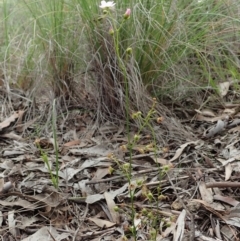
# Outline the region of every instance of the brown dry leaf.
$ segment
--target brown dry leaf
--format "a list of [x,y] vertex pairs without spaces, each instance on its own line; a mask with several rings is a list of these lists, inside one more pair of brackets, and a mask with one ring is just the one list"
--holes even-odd
[[[227,224],[240,228],[240,219],[239,215],[240,217],[240,212],[237,213],[236,211],[235,214],[237,217],[232,217],[227,220],[226,221]],[[223,217],[227,219],[229,217],[225,217],[225,216]]]
[[3,221],[3,216],[4,218],[2,211],[0,211],[0,227],[2,227]]
[[230,84],[231,84],[228,80],[227,82],[219,83],[218,86],[219,93],[221,96],[222,97],[226,96],[229,90]]
[[115,226],[116,224],[112,222],[105,220],[97,218],[89,218],[87,219],[93,222],[98,226],[102,228],[107,228]]
[[87,197],[85,201],[86,203],[91,204],[92,204],[103,199],[104,199],[104,195],[102,194],[95,194],[87,196]]
[[120,135],[120,134],[124,132],[125,127],[126,126],[122,125],[118,127],[118,130],[116,134],[114,134],[112,139],[113,141],[118,139]]
[[219,220],[214,218],[211,216],[210,217],[211,223],[213,224],[215,220],[215,224],[213,225],[212,226],[212,227],[217,238],[219,238],[221,241],[222,239],[220,231],[220,225]]
[[197,145],[199,141],[194,141],[196,142],[192,141],[190,142],[188,142],[180,146],[180,148],[178,148],[173,158],[168,161],[171,162],[179,158],[184,150],[188,145]]
[[221,228],[221,232],[223,235],[223,236],[228,238],[228,240],[234,240],[235,237],[237,237],[237,232],[227,225],[223,225]]
[[235,161],[235,160],[239,160],[240,159],[240,155],[237,155],[237,156],[229,158],[228,160],[224,160],[220,158],[216,158],[216,161],[217,159],[220,163],[221,161],[222,166],[225,166]]
[[215,117],[216,116],[213,111],[206,109],[201,111],[196,109],[195,110],[196,112],[201,115],[207,117]]
[[8,202],[10,201],[4,201],[0,200],[0,205],[4,206],[8,206],[12,207],[14,206],[18,206],[22,207],[27,210],[33,210],[37,209],[36,205],[31,203],[27,201],[22,199],[18,199],[18,200],[14,202],[12,201]]
[[0,166],[1,168],[5,170],[11,170],[14,166],[14,162],[12,160],[8,160],[2,161],[1,159]]
[[225,181],[229,180],[229,179],[231,176],[233,169],[232,165],[230,164],[232,163],[227,163],[229,164],[225,165]]
[[101,144],[99,145],[88,148],[76,149],[70,149],[70,151],[69,152],[74,155],[80,155],[97,156],[106,156],[110,153],[114,151],[113,150],[108,148],[107,145]]
[[18,132],[18,128],[20,132],[22,128],[21,128],[23,120],[23,116],[25,112],[26,111],[19,110],[18,113],[18,118],[15,125],[15,128]]
[[213,196],[214,200],[222,201],[223,202],[235,207],[236,206],[240,204],[240,202],[230,197],[226,197],[218,194],[219,195],[215,195]]
[[163,158],[156,158],[156,162],[159,164],[164,165],[162,166],[167,165],[169,164],[169,161]]
[[68,226],[68,220],[66,218],[66,212],[63,210],[59,211],[61,210],[57,209],[59,210],[57,214],[51,214],[50,218],[49,216],[50,220],[50,223],[56,228],[64,228],[65,225],[65,228],[67,224]]
[[2,156],[5,157],[10,157],[15,156],[22,155],[25,153],[23,151],[19,150],[5,150],[2,152]]
[[32,196],[28,196],[35,200],[41,203],[44,203],[46,207],[47,206],[54,208],[58,206],[59,204],[60,203],[64,201],[65,199],[66,201],[66,199],[63,194],[57,193],[58,192],[53,192],[50,194],[46,193],[34,195]]
[[143,216],[142,218],[139,214],[139,216],[137,215],[135,215],[134,220],[134,225],[136,228],[136,230],[139,230],[141,227],[142,220]]
[[[20,133],[24,132],[24,130],[25,130],[29,127],[35,123],[35,121],[39,119],[39,117],[35,118],[26,122],[25,121],[22,125],[21,123],[17,121],[16,125],[15,130]],[[21,116],[21,120],[22,122],[22,118]],[[22,116],[24,113],[23,111]]]
[[11,126],[13,126],[19,117],[19,113],[18,112],[14,112],[14,114],[10,116],[10,117],[6,119],[2,122],[0,124],[0,132],[6,131],[4,130]]
[[216,204],[218,203],[214,203],[210,204],[202,200],[194,199],[193,199],[190,201],[198,202],[202,204],[204,208],[211,212],[221,219],[221,220],[226,221],[226,220],[218,211],[223,211],[222,207],[221,210],[219,210],[219,205]]
[[[237,126],[238,128],[240,124],[240,119],[235,119],[227,125],[227,128],[232,128],[235,129],[233,128]],[[228,131],[231,133],[231,130]]]
[[[121,187],[120,188],[110,192],[112,196],[112,198],[118,197],[120,195],[124,193],[124,197],[128,197],[129,193],[125,193],[125,192],[129,185],[127,182],[126,184]],[[91,204],[100,200],[104,199],[104,195],[102,194],[93,194],[95,195],[91,195],[87,196],[86,200],[86,204],[87,203]],[[136,182],[133,182],[133,185],[136,185]]]
[[22,216],[21,215],[21,219],[17,221],[19,222],[18,227],[20,229],[25,229],[25,228],[30,226],[34,223],[41,220],[38,220],[40,219],[35,216],[30,217]]
[[199,190],[203,201],[209,203],[209,204],[213,203],[213,194],[210,188],[206,188],[206,184],[205,183],[201,181],[199,185]]
[[114,198],[112,194],[108,192],[105,192],[104,195],[105,199],[107,203],[108,208],[110,212],[110,214],[112,218],[112,220],[111,221],[118,224],[120,223],[120,218],[119,213],[114,210],[114,209],[116,206],[115,201],[114,203]]
[[231,108],[229,108],[225,108],[227,109],[224,109],[222,113],[226,114],[230,116],[234,115],[236,113],[236,109],[234,108],[229,109]]
[[11,139],[19,141],[20,140],[22,140],[22,137],[18,135],[13,132],[8,133],[2,134],[1,133],[0,137]]
[[227,221],[226,222],[226,223],[240,228],[240,205],[238,204],[232,208],[228,212],[224,217]]
[[94,180],[98,179],[98,180],[103,178],[104,177],[109,174],[109,168],[98,168],[94,175],[95,176],[91,179]]
[[[9,206],[20,206],[28,210],[34,210],[40,207],[43,208],[44,206],[45,210],[45,213],[49,212],[51,209],[56,207],[66,199],[63,195],[63,194],[56,193],[52,193],[50,194],[46,193],[34,195],[27,195],[20,193],[14,192],[14,196],[18,196],[24,198],[25,200],[19,198],[19,200],[14,202],[0,201],[1,206],[2,205]],[[35,203],[30,203],[33,202]]]
[[0,179],[0,194],[4,193],[8,191],[9,191],[9,188],[10,190],[13,186],[12,182],[9,181],[7,182],[5,184],[3,179]]
[[236,126],[238,127],[235,127],[229,130],[229,134],[230,133],[240,132],[240,126]]
[[75,140],[68,142],[64,144],[63,143],[63,147],[70,147],[74,146],[79,145],[81,141],[79,140]]
[[181,241],[183,238],[185,225],[185,221],[186,213],[185,209],[183,209],[177,220],[175,229],[173,234],[174,238],[174,240],[176,240]]
[[[98,167],[108,167],[113,164],[104,157],[100,157],[100,158],[91,159],[87,159],[81,166],[82,167],[76,168],[68,167],[62,170],[63,174],[65,179],[69,181],[78,173],[84,170],[85,169],[93,167],[95,168]],[[79,160],[79,161],[81,160],[77,159],[75,160]]]
[[210,129],[208,131],[205,136],[206,138],[210,138],[221,132],[225,129],[225,122],[221,120],[218,120],[216,125]]
[[163,239],[164,238],[168,237],[169,235],[170,234],[174,232],[172,231],[174,231],[176,227],[176,223],[172,222],[171,221],[171,226],[166,228],[162,233],[162,234],[157,237],[157,241],[158,239],[159,241]]
[[217,122],[219,120],[225,119],[229,117],[229,115],[227,114],[223,114],[219,116],[215,117],[206,117],[202,115],[198,114],[195,116],[195,120],[201,121],[212,122]]
[[4,179],[2,177],[0,180],[0,193],[2,193],[4,188]]
[[[115,125],[110,122],[106,122],[104,125],[99,128],[99,132],[102,134],[106,134],[104,135],[108,134],[117,133],[119,129],[119,126]],[[120,127],[121,132],[122,130],[123,126],[122,128]]]
[[9,231],[16,239],[17,233],[16,224],[16,220],[14,218],[14,209],[13,211],[9,211],[8,214],[8,221]]
[[52,236],[55,240],[59,241],[63,240],[69,237],[69,233],[63,233],[59,234],[54,227],[43,227],[40,229],[35,233],[24,239],[21,240],[24,241],[44,241],[53,241]]

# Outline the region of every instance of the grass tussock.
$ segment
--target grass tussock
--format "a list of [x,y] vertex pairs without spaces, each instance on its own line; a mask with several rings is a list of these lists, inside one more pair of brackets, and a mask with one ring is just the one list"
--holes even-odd
[[[179,101],[209,86],[217,92],[217,84],[227,78],[239,78],[239,31],[240,25],[238,17],[239,11],[239,3],[233,0],[207,1],[155,1],[151,0],[143,1],[125,1],[116,2],[115,9],[106,14],[99,6],[100,2],[93,0],[86,1],[74,0],[33,1],[23,0],[17,2],[13,0],[2,2],[4,17],[2,24],[1,38],[2,46],[0,54],[3,85],[9,89],[14,86],[27,91],[31,97],[36,96],[44,89],[44,93],[49,92],[49,85],[54,98],[62,97],[66,100],[73,98],[79,103],[85,101],[85,93],[89,93],[99,121],[108,119],[113,120],[126,118],[126,113],[141,111],[146,114],[150,108],[152,100],[149,96],[156,97],[160,100],[164,100],[166,96]],[[167,113],[165,119],[170,114],[160,103],[159,108],[159,114]],[[123,16],[127,8],[131,9],[131,16],[125,21]],[[126,53],[131,48],[131,54]]]

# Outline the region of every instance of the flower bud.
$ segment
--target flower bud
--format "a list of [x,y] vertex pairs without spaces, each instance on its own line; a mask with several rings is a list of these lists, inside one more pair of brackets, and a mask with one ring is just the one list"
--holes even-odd
[[132,52],[132,48],[129,47],[126,49],[126,52],[129,56]]
[[119,212],[119,207],[117,206],[115,206],[114,209],[115,212]]
[[128,170],[130,168],[130,164],[129,163],[125,163],[123,166],[124,171],[125,170]]
[[129,19],[131,14],[131,10],[132,9],[128,8],[125,13],[123,17],[125,18],[123,19]]
[[111,27],[109,30],[109,34],[112,35],[114,34],[114,29]]
[[134,137],[134,141],[137,141],[135,142],[139,141],[140,137],[139,135],[135,134]]
[[113,174],[114,170],[115,169],[111,166],[109,166],[108,171],[110,175]]

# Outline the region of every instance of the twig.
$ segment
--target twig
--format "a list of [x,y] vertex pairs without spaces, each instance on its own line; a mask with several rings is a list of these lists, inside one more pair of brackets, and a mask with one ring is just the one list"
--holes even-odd
[[221,241],[221,240],[217,238],[218,239],[216,239],[209,237],[206,236],[201,233],[201,232],[197,230],[195,231],[195,235],[198,239],[199,238],[204,241]]
[[54,241],[56,241],[56,240],[53,236],[49,230],[47,230],[49,234]]
[[158,152],[153,152],[146,154],[142,154],[134,155],[131,157],[124,157],[125,160],[135,159],[149,156],[153,156],[157,154],[161,154],[164,152],[162,151],[156,151]]
[[[115,180],[120,179],[122,179],[126,176],[122,175],[120,176],[119,176],[103,179],[97,179],[86,182],[86,185],[101,183]],[[141,174],[150,173],[157,171],[159,171],[159,168],[150,168],[152,169],[137,171],[138,172],[133,172],[132,174],[133,176]]]
[[109,228],[108,230],[104,230],[92,232],[89,234],[81,234],[81,238],[83,238],[81,240],[85,238],[96,236],[102,235],[103,234],[107,232],[115,231],[116,229],[116,227],[112,227],[114,228]]
[[240,187],[240,182],[209,182],[211,183],[206,183],[206,188],[216,188],[214,187],[223,188],[232,187],[236,188]]
[[189,241],[194,241],[195,239],[195,233],[194,218],[193,214],[191,213],[187,207],[178,194],[178,193],[175,186],[169,176],[168,173],[166,173],[168,177],[168,179],[172,187],[173,188],[176,195],[178,199],[181,203],[184,208],[189,216],[190,216],[191,221],[190,228],[191,229],[190,232],[190,236]]
[[82,223],[85,219],[89,209],[89,205],[87,202],[86,208],[84,213],[83,218],[80,224],[79,225],[79,226],[75,232],[73,239],[73,241],[75,241],[76,238],[78,234]]

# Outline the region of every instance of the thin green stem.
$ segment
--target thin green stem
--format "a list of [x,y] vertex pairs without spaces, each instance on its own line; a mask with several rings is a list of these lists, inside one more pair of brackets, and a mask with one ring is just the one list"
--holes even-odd
[[56,166],[56,183],[58,189],[59,181],[59,157],[57,141],[56,126],[56,113],[55,104],[56,100],[54,99],[53,103],[52,118],[52,122],[53,136],[54,142],[55,154],[56,158],[55,156]]

